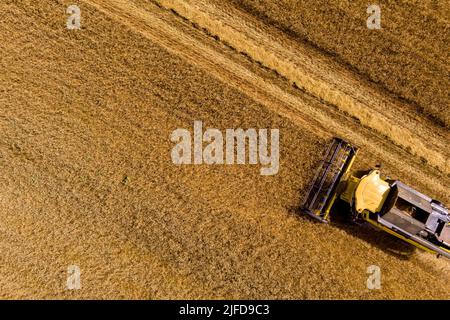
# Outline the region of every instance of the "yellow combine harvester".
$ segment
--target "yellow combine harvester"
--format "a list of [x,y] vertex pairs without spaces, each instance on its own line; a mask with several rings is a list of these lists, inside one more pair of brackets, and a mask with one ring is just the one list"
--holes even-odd
[[372,225],[422,249],[450,259],[450,217],[448,209],[439,202],[417,191],[397,180],[392,180],[382,176],[378,167],[364,172],[351,172],[351,168],[358,152],[358,148],[339,138],[334,138],[327,151],[324,159],[321,163],[303,204],[303,211],[313,218],[322,222],[328,222],[330,211],[337,198],[349,203],[353,221],[367,221]]

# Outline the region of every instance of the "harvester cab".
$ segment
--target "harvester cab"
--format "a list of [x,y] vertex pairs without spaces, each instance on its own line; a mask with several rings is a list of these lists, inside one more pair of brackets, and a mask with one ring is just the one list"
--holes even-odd
[[448,209],[441,203],[419,192],[397,180],[388,179],[382,176],[379,167],[365,172],[352,173],[351,169],[358,152],[358,148],[339,138],[334,138],[325,153],[324,159],[320,163],[302,206],[304,212],[316,220],[323,222],[329,222],[329,215],[334,203],[339,199],[348,203],[354,220],[364,221],[415,246],[425,250],[450,259],[450,217]]

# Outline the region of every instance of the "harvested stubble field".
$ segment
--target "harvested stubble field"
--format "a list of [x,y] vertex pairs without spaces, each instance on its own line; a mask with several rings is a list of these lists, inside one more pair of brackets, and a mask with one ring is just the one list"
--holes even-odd
[[[59,0],[5,0],[0,5],[0,169],[0,294],[2,298],[301,298],[311,299],[450,298],[449,263],[413,249],[379,231],[341,223],[321,226],[298,214],[298,207],[325,144],[335,134],[362,146],[356,167],[365,168],[381,162],[385,172],[449,204],[448,65],[448,45],[435,32],[448,37],[448,12],[421,2],[411,4],[411,10],[422,14],[409,30],[380,32],[373,40],[385,43],[384,33],[411,62],[399,61],[375,49],[355,58],[371,43],[360,28],[360,38],[347,34],[365,11],[349,6],[329,4],[329,19],[335,9],[351,17],[338,28],[328,27],[332,41],[310,21],[321,23],[321,13],[308,7],[283,7],[264,1],[88,0],[78,1],[82,12],[82,30],[66,30],[64,10],[72,2]],[[194,120],[202,120],[206,128],[280,128],[280,172],[273,176],[261,176],[256,165],[177,166],[172,163],[170,133],[177,128],[192,128]],[[368,265],[379,265],[382,272],[382,290],[368,290],[366,284]],[[81,266],[81,290],[66,290],[67,265]],[[409,13],[390,3],[384,4],[398,26],[402,26]],[[296,9],[310,20],[308,26],[291,24]],[[429,43],[413,42],[425,34],[430,35]],[[353,45],[343,49],[338,43]],[[367,68],[376,61],[377,69]]]

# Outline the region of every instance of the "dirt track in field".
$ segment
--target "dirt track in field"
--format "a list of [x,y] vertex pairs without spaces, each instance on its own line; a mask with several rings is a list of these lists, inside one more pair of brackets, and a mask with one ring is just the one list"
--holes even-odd
[[[221,6],[190,1],[123,1],[82,0],[82,30],[69,32],[64,26],[64,11],[69,2],[45,0],[36,5],[33,1],[7,1],[1,4],[0,35],[1,64],[0,85],[0,190],[0,248],[0,291],[3,298],[261,298],[449,298],[449,263],[422,252],[412,252],[410,247],[377,231],[339,223],[335,225],[318,225],[296,213],[320,152],[330,137],[337,134],[363,147],[356,166],[363,168],[382,162],[386,172],[449,204],[448,130],[392,94],[328,56],[290,36],[231,2]],[[194,120],[202,120],[206,128],[280,128],[280,173],[269,177],[259,175],[259,166],[173,166],[170,157],[170,133],[177,128],[192,129]],[[82,269],[82,290],[66,290],[67,266],[76,264]],[[382,269],[382,290],[368,291],[366,268],[374,263]]]

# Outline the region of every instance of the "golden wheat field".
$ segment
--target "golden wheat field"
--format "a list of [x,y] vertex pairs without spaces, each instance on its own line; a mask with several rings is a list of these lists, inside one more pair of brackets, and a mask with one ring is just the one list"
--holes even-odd
[[[326,225],[316,223],[300,214],[299,207],[324,148],[332,136],[341,136],[362,148],[355,167],[368,168],[382,162],[384,172],[450,205],[449,67],[450,14],[447,1],[380,1],[383,14],[382,30],[368,30],[365,25],[367,3],[360,1],[140,0],[76,0],[81,12],[81,29],[68,30],[66,9],[74,1],[58,0],[3,0],[0,9],[0,298],[76,299],[450,299],[450,263],[418,250],[378,230],[342,222]],[[192,129],[195,121],[202,121],[205,128],[278,128],[280,133],[279,173],[263,176],[258,165],[173,165],[171,133],[178,128]],[[366,285],[369,265],[378,265],[382,273],[382,289],[370,291]],[[68,265],[81,269],[81,289],[67,289]]]

